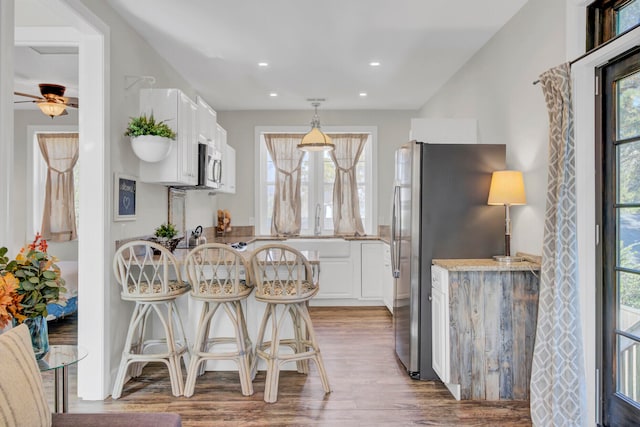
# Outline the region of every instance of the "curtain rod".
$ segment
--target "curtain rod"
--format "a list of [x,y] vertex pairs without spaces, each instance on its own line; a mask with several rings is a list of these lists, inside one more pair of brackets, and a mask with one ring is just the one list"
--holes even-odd
[[[588,51],[576,58],[568,62],[570,66],[586,57],[591,54],[596,52],[602,48],[608,45],[619,38],[621,36],[625,34],[635,27],[634,27],[630,29],[621,34],[616,37],[611,39]],[[538,79],[532,82],[533,85],[537,85],[541,81]]]

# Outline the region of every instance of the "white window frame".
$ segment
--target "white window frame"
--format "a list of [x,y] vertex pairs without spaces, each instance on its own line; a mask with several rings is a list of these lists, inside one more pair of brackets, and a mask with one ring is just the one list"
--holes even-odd
[[45,125],[41,126],[27,126],[27,164],[32,165],[32,168],[27,168],[26,176],[27,189],[31,190],[30,195],[27,199],[27,224],[25,228],[24,242],[32,240],[35,233],[41,231],[42,215],[44,207],[44,196],[45,192],[47,168],[46,163],[42,157],[37,144],[37,134],[42,133],[78,133],[78,126],[60,125]]
[[[263,189],[263,183],[266,182],[267,171],[265,166],[267,162],[268,154],[263,136],[266,133],[295,133],[306,134],[309,130],[309,126],[255,126],[255,200],[254,204],[255,230],[256,235],[270,235],[270,225],[265,222],[270,215],[267,211],[267,193]],[[363,222],[366,234],[376,234],[378,214],[377,194],[378,190],[377,174],[373,174],[377,166],[377,126],[323,126],[322,131],[328,134],[335,133],[370,133],[370,140],[367,144],[363,153],[370,161],[367,162],[365,171],[366,181],[371,184],[367,186],[365,211],[369,214]],[[318,180],[310,189],[310,200],[309,213],[312,218],[315,211],[312,201],[317,199],[319,194],[323,193],[323,183]],[[310,165],[310,171],[313,175],[315,168],[322,167],[322,157],[318,155]],[[313,234],[313,224],[310,224],[310,229],[301,229],[301,235]],[[333,235],[333,227],[329,229],[322,229],[322,235]]]

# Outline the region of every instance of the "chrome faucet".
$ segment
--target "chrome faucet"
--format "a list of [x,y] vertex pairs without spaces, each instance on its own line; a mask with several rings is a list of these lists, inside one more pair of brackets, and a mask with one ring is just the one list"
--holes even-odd
[[322,208],[320,204],[318,204],[320,203],[316,204],[315,213],[315,215],[314,234],[317,235],[321,234],[321,229],[322,231],[321,224],[321,216]]

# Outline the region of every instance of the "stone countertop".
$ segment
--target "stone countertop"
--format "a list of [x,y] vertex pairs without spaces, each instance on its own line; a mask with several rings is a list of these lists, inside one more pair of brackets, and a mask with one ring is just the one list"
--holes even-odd
[[[305,258],[312,264],[319,264],[320,260],[318,251],[313,250],[311,251],[300,251]],[[176,259],[179,264],[183,264],[187,256],[191,249],[181,248],[183,249],[177,248],[173,253]],[[240,252],[247,261],[250,258],[254,251],[245,250]]]
[[433,259],[432,264],[446,269],[450,271],[540,271],[540,264],[528,261],[516,262],[499,262],[492,259]]

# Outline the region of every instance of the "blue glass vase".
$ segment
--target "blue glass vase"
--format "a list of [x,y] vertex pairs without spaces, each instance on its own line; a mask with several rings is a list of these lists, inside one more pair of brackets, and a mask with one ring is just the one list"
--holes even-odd
[[[39,315],[38,317],[25,319],[23,323],[27,325],[30,333],[32,346],[37,360],[41,359],[49,350],[48,325],[45,317]],[[18,326],[19,323],[13,318],[13,327]]]

